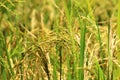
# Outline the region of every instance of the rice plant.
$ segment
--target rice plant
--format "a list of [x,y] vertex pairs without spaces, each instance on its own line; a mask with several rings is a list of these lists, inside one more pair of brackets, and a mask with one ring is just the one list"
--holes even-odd
[[0,0],[0,80],[120,80],[120,40],[120,0],[79,0],[31,0]]

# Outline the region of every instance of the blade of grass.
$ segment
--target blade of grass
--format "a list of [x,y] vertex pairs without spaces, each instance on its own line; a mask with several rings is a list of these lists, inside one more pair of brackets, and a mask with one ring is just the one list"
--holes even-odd
[[[80,60],[79,63],[80,61],[79,67],[84,68],[84,60],[85,46],[85,39],[86,29],[86,25],[83,21],[79,19],[81,27],[81,31],[80,35],[81,33],[80,46],[81,44],[80,53]],[[84,80],[84,69],[80,69],[79,72],[79,80]],[[84,24],[83,25],[83,23],[84,23]]]
[[100,54],[100,56],[103,60],[104,56],[102,52],[102,43],[101,39],[100,30],[98,26],[96,24],[95,28],[96,26],[98,34],[98,39],[100,47],[100,52],[99,50]]
[[108,80],[113,80],[112,77],[113,73],[112,75],[112,66],[113,68],[112,63],[112,55],[110,51],[110,22],[109,20],[108,27]]

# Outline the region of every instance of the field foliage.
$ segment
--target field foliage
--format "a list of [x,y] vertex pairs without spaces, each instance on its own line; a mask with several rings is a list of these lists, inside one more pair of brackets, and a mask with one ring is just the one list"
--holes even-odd
[[120,80],[120,0],[0,0],[0,80]]

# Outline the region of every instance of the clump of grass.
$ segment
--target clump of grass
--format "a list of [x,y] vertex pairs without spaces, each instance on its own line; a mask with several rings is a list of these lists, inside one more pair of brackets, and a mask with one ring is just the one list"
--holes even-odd
[[[120,49],[119,51],[120,42],[118,37],[119,35],[119,6],[118,9],[118,13],[116,10],[117,0],[115,1],[114,0],[106,1],[102,0],[101,3],[99,0],[93,1],[95,0],[81,0],[83,1],[75,0],[67,0],[63,1],[57,0],[45,0],[40,2],[36,0],[30,1],[32,0],[22,0],[18,2],[17,1],[9,0],[6,1],[2,0],[0,3],[0,80],[40,80],[63,80],[61,79],[68,80],[113,80],[111,79],[119,80],[119,72],[120,74],[119,65],[119,56]],[[116,23],[118,27],[116,29],[116,25],[111,25]],[[117,37],[114,37],[114,34],[117,35]],[[113,20],[115,17],[115,21],[111,21]]]

